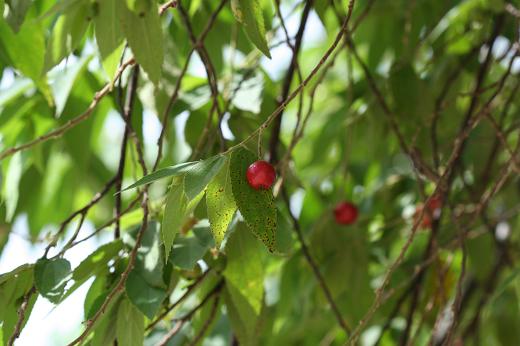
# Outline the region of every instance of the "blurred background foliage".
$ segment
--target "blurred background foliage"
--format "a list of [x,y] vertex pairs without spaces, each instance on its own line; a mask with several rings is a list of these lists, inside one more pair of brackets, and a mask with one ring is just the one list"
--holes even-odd
[[[309,84],[265,130],[257,131],[287,95],[286,82],[292,92],[308,76],[334,41],[348,10],[348,1],[326,0],[305,1],[237,0],[232,1],[184,0],[159,14],[156,0],[62,0],[0,0],[0,146],[1,156],[0,262],[17,253],[2,253],[20,223],[27,241],[36,244],[58,243],[49,253],[55,256],[77,231],[82,238],[99,229],[89,240],[100,248],[77,269],[64,262],[42,260],[0,277],[0,334],[5,345],[9,343],[23,302],[28,306],[26,321],[37,296],[24,299],[35,285],[42,298],[58,304],[86,281],[90,286],[85,301],[85,321],[94,315],[123,272],[143,218],[136,189],[116,195],[117,185],[111,184],[101,200],[71,222],[62,222],[86,205],[121,171],[119,186],[124,188],[156,168],[158,141],[166,118],[163,149],[158,168],[213,156],[259,132],[245,145],[268,160],[277,120],[281,119],[280,139],[275,144],[277,173],[284,178],[274,190],[277,210],[277,254],[271,254],[254,238],[239,215],[232,217],[223,247],[217,249],[208,227],[205,199],[200,201],[173,242],[172,254],[166,259],[159,234],[169,179],[150,185],[149,220],[134,271],[127,277],[125,293],[116,299],[83,342],[104,345],[156,344],[176,325],[173,321],[204,302],[167,344],[341,345],[360,333],[359,345],[451,344],[518,345],[520,341],[520,257],[519,104],[519,2],[499,0],[436,1],[432,0],[356,0],[345,37]],[[127,163],[120,167],[121,147],[125,131],[124,111],[135,68],[130,66],[114,81],[119,66],[133,57],[140,66],[131,120],[132,135],[124,149]],[[331,213],[336,202],[350,200],[359,206],[360,219],[352,226],[337,226]],[[349,331],[342,330],[293,228],[298,228]],[[442,195],[442,213],[426,224],[416,212],[433,193]],[[115,226],[103,227],[114,217],[118,196],[122,199],[121,240],[110,241]],[[64,132],[10,155],[8,150],[38,138],[64,125]],[[150,323],[186,291],[191,297],[156,324]],[[59,344],[65,344],[81,333],[81,325]],[[75,125],[68,127],[92,105],[91,113]],[[179,82],[181,86],[172,107],[167,106]],[[194,53],[192,46],[201,34],[206,37]],[[303,17],[307,23],[302,37],[297,36]],[[301,45],[297,61],[292,59],[294,45]],[[95,97],[107,85],[111,88],[102,98]],[[450,161],[460,141],[465,142],[459,153]],[[139,163],[141,146],[147,171]],[[376,301],[374,314],[362,319]],[[278,10],[289,36],[288,45]],[[363,327],[351,332],[363,320]]]

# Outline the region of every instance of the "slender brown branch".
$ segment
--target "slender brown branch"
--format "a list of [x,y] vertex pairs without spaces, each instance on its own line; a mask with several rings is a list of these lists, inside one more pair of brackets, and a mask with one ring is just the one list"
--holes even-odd
[[[135,65],[127,90],[123,112],[123,118],[125,123],[125,127],[121,146],[119,162],[116,178],[116,191],[121,191],[126,158],[127,144],[130,133],[132,112],[133,112],[134,101],[136,94],[139,75],[139,65]],[[122,202],[122,193],[115,194],[115,215],[117,219],[115,224],[114,235],[116,239],[120,237],[120,218]]]
[[23,300],[17,312],[18,318],[13,333],[8,340],[7,345],[9,346],[13,346],[15,341],[19,336],[21,332],[23,323],[25,319],[25,315],[28,308],[30,299],[36,291],[36,287],[32,286],[30,290],[24,295]]
[[[285,102],[288,98],[292,81],[293,79],[294,73],[298,65],[298,55],[300,50],[304,32],[310,11],[314,2],[313,0],[307,0],[305,4],[302,14],[299,27],[295,39],[292,58],[287,71],[283,84],[280,96],[278,100],[279,106]],[[276,119],[271,131],[270,146],[270,161],[275,164],[277,160],[277,150],[279,139],[283,114],[283,110],[282,108]]]

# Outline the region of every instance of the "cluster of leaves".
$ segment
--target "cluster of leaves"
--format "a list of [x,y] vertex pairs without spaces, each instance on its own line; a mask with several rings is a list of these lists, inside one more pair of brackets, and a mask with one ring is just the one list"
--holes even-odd
[[[413,344],[449,344],[457,340],[494,345],[520,344],[520,326],[519,213],[520,82],[518,65],[520,12],[518,3],[499,0],[436,1],[328,0],[301,1],[255,0],[203,0],[158,2],[154,0],[0,0],[0,69],[4,86],[0,91],[0,157],[2,196],[0,207],[0,255],[19,221],[27,220],[28,240],[48,245],[40,259],[0,275],[0,345],[14,344],[40,298],[60,305],[82,285],[90,285],[83,306],[85,323],[74,337],[62,336],[59,344],[126,345],[211,344],[212,340],[248,345]],[[279,177],[272,190],[253,190],[246,181],[246,167],[261,157],[275,163]],[[345,198],[359,205],[360,221],[347,227],[334,223],[332,208]],[[78,244],[115,234],[74,268],[68,260]],[[434,197],[442,210],[434,216],[426,207]]]

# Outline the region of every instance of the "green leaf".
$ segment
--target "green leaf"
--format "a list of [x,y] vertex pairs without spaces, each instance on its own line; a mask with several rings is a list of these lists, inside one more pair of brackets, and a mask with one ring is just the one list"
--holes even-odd
[[208,186],[206,194],[206,201],[208,217],[217,248],[219,248],[235,212],[237,208],[234,200],[231,186],[230,169],[230,161],[228,159],[220,171],[210,183]]
[[221,155],[217,155],[206,160],[200,162],[190,167],[187,172],[185,179],[185,191],[189,201],[193,200],[200,192],[204,190],[210,181],[212,180],[222,167],[226,161],[225,157]]
[[137,309],[133,305],[128,299],[123,299],[120,304],[117,312],[116,333],[116,337],[120,345],[137,346],[143,345],[144,341],[144,315]]
[[246,228],[242,227],[243,223],[240,223],[230,237],[228,241],[225,249],[227,256],[227,264],[224,275],[229,282],[233,284],[236,288],[247,300],[256,314],[260,313],[263,299],[264,287],[263,283],[264,275],[264,266],[262,262],[262,258],[265,253],[262,246]]
[[232,191],[237,207],[251,230],[266,246],[270,252],[274,252],[276,244],[277,212],[274,202],[274,198],[270,190],[254,190],[248,183],[246,177],[246,171],[250,164],[256,161],[256,156],[245,148],[240,147],[231,154],[230,171]]
[[120,14],[118,10],[118,0],[104,0],[99,2],[99,14],[94,18],[96,40],[101,57],[103,67],[107,73],[110,80],[112,80],[117,69],[124,46],[123,41],[124,38],[121,30],[120,19]]
[[168,194],[165,207],[161,228],[161,234],[165,249],[165,258],[168,258],[171,249],[176,235],[178,234],[183,225],[186,214],[188,201],[184,189],[184,179],[179,183],[172,186]]
[[60,117],[64,109],[69,97],[71,91],[80,74],[85,70],[92,57],[93,56],[84,56],[72,65],[69,65],[65,71],[51,71],[54,73],[49,73],[49,77],[52,79],[51,88],[56,107],[55,114],[56,117]]
[[39,293],[53,303],[59,302],[64,292],[64,289],[71,276],[71,268],[70,263],[65,259],[60,258],[56,259],[41,259],[36,262],[34,272],[34,280]]
[[126,289],[127,295],[131,302],[146,316],[151,319],[156,315],[163,301],[166,297],[166,291],[163,289],[150,286],[146,282],[136,271],[131,271],[126,282]]
[[89,22],[87,19],[88,7],[89,3],[87,2],[72,7],[64,14],[59,17],[52,30],[50,38],[47,46],[45,58],[45,71],[47,71],[57,64],[74,50],[79,44],[88,26]]
[[172,263],[176,266],[182,269],[189,270],[193,269],[198,260],[202,259],[209,247],[202,245],[197,237],[177,237],[173,245],[171,254],[170,258]]
[[259,316],[248,302],[246,297],[239,292],[231,283],[226,282],[225,288],[223,294],[224,299],[233,331],[236,335],[241,345],[249,346],[259,344],[255,341],[259,339],[258,338],[255,332]]
[[[22,265],[14,270],[0,276],[0,307],[0,326],[0,344],[7,345],[8,340],[14,332],[16,324],[19,318],[17,312],[23,301],[24,297],[33,286],[33,265]],[[35,302],[37,298],[37,294],[33,294],[29,300],[22,326],[22,330],[25,325],[29,317]]]
[[269,58],[271,58],[266,38],[265,37],[265,31],[264,20],[259,0],[232,0],[231,5],[232,11],[237,21],[242,24],[249,39],[261,52]]
[[184,183],[189,202],[193,200],[207,185],[218,172],[224,163],[225,161],[225,156],[217,155],[204,160],[192,162],[186,162],[158,170],[138,180],[138,181],[124,189],[123,191],[151,183],[157,180],[168,177],[173,177],[185,174],[186,178]]
[[102,245],[91,254],[76,267],[72,273],[72,278],[77,282],[83,282],[96,273],[101,268],[105,269],[109,261],[118,255],[119,251],[121,251],[123,247],[123,242],[120,240],[115,240],[115,241]]
[[[161,243],[159,225],[157,222],[153,221],[148,223],[147,227],[143,234],[141,244],[138,250],[136,259],[133,270],[139,273],[139,274],[150,286],[157,287],[166,287],[163,278],[164,263],[165,261]],[[140,227],[135,227],[134,229],[124,234],[123,239],[126,244],[132,249],[135,245],[135,240],[138,234]]]
[[[9,6],[9,11],[8,15],[5,20],[11,27],[14,32],[18,32],[18,31],[24,22],[27,13],[32,3],[32,0],[11,0],[7,2]],[[0,12],[0,16],[3,17],[4,11]]]
[[122,190],[123,191],[149,184],[160,179],[168,177],[173,177],[181,175],[187,172],[189,168],[194,165],[200,162],[187,162],[183,163],[161,169],[160,169],[152,173],[147,175],[139,180],[133,184]]
[[157,11],[149,11],[140,16],[131,11],[127,6],[125,1],[118,1],[121,21],[122,26],[122,30],[134,55],[136,60],[142,67],[152,82],[157,85],[160,79],[164,55],[163,40],[163,35],[161,21]]
[[14,66],[25,76],[31,78],[46,97],[50,100],[50,95],[45,76],[43,73],[44,63],[45,41],[44,31],[38,23],[34,22],[28,22],[23,25],[18,33],[13,33],[6,23],[0,20],[0,47],[4,47],[6,53]]
[[16,153],[10,160],[6,176],[4,181],[3,190],[3,199],[5,200],[6,208],[6,221],[9,222],[11,221],[15,213],[18,202],[19,194],[19,184],[22,176],[23,168],[22,153]]

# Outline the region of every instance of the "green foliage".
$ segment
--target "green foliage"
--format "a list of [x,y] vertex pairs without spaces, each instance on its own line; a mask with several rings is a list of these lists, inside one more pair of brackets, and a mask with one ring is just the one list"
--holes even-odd
[[[48,342],[90,345],[155,345],[170,333],[174,334],[168,345],[221,343],[247,345],[344,345],[455,344],[520,345],[519,196],[519,123],[520,97],[518,42],[520,4],[516,1],[490,0],[440,1],[183,0],[175,2],[148,0],[0,0],[0,268],[8,273],[0,274],[0,345],[24,343],[27,333],[37,334],[39,301],[50,300],[58,313],[90,284],[82,305],[83,319],[74,330],[58,330],[66,339]],[[256,160],[271,161],[278,175],[270,190],[254,190],[248,183],[246,169]],[[335,223],[335,204],[347,200],[358,206],[359,218],[350,226]],[[304,8],[310,9],[302,38],[297,34]],[[339,30],[352,4],[354,10],[345,31]],[[434,195],[441,210],[429,210],[428,196]],[[459,307],[452,324],[448,312]],[[15,248],[21,242],[32,251]],[[21,255],[28,252],[33,264]]]
[[260,51],[269,58],[271,58],[268,45],[265,36],[265,28],[263,15],[259,0],[231,0],[231,6],[235,17],[238,22],[241,23],[249,38]]

